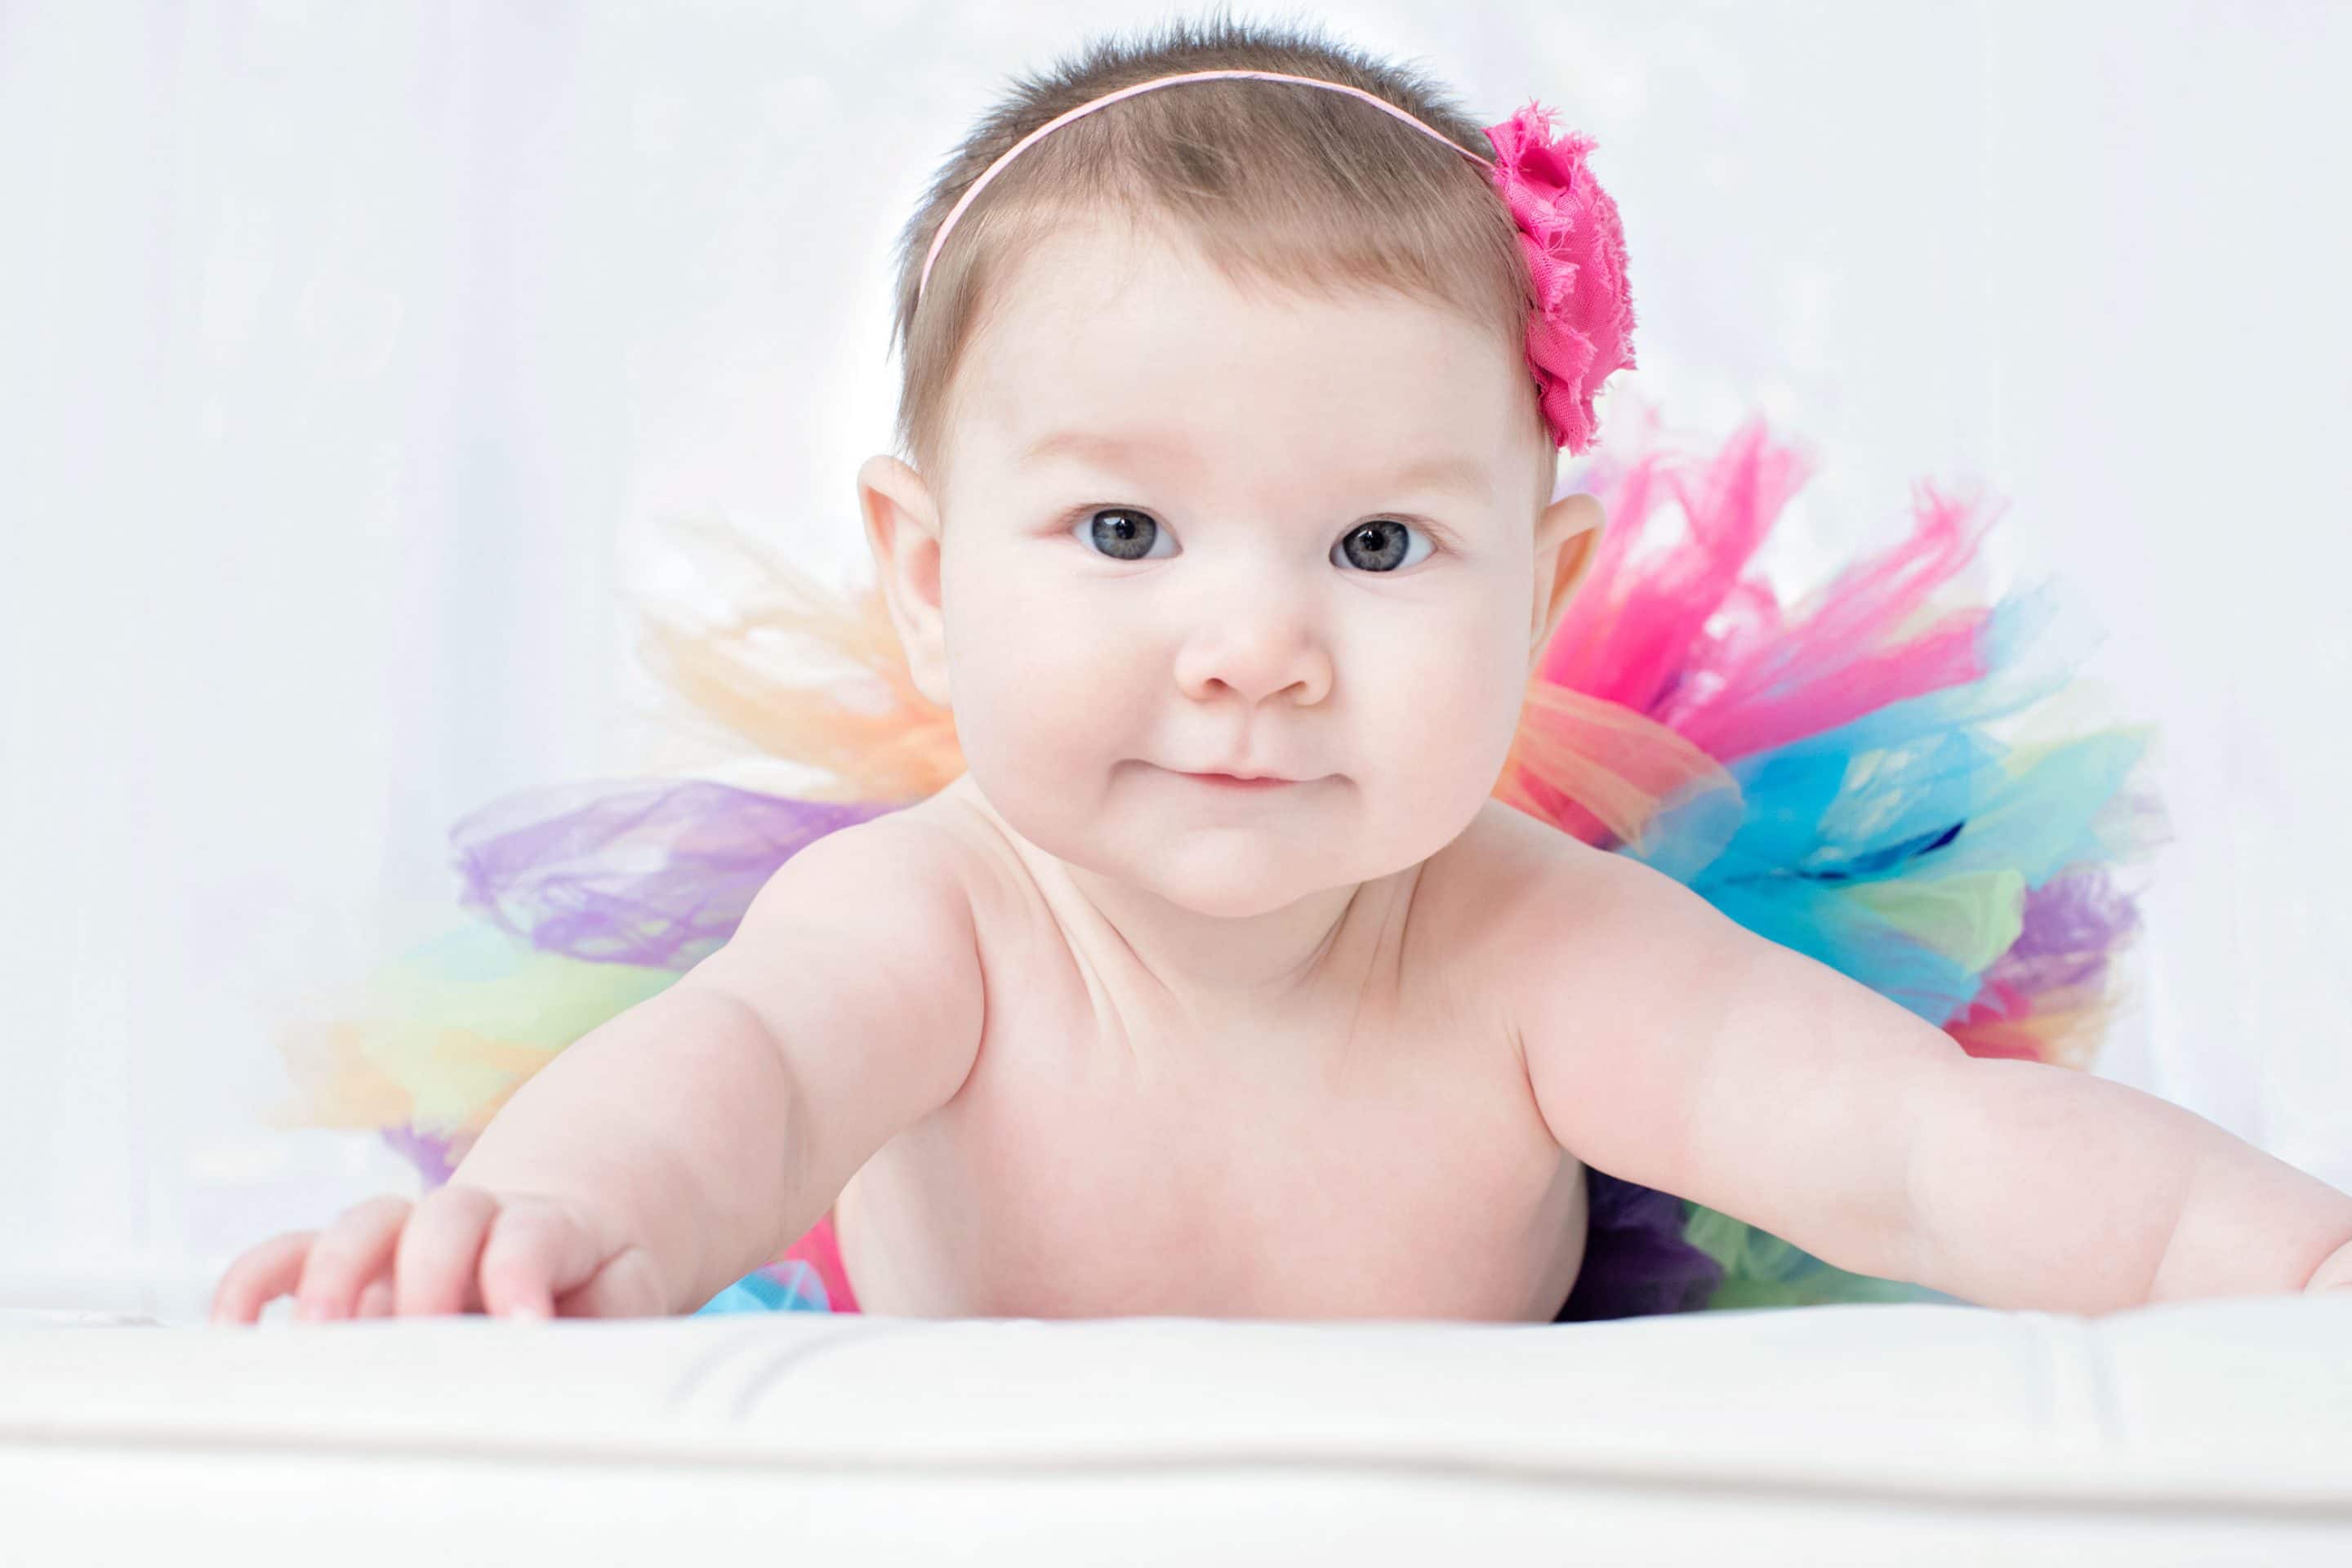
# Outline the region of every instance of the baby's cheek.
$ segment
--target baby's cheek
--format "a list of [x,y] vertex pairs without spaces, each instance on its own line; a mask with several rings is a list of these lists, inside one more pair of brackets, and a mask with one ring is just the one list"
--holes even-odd
[[1359,734],[1378,783],[1372,805],[1383,821],[1383,841],[1401,844],[1409,837],[1432,853],[1472,818],[1491,792],[1509,747],[1522,695],[1508,662],[1497,658],[1492,627],[1450,626],[1386,644],[1359,680]]
[[1067,795],[1081,789],[1081,776],[1105,772],[1129,741],[1138,674],[1103,650],[1117,647],[1117,629],[1088,625],[1071,605],[1045,595],[1003,594],[971,626],[952,650],[958,731],[979,784],[1002,795],[1049,792]]
[[1498,726],[1507,734],[1518,702],[1507,669],[1497,663],[1481,628],[1447,626],[1424,627],[1411,637],[1381,640],[1357,689],[1382,735],[1385,754],[1391,760],[1427,768],[1491,750]]

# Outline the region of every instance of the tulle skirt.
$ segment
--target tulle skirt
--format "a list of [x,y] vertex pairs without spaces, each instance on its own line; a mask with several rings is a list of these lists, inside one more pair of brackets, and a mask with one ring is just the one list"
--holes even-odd
[[[1597,458],[1581,479],[1610,519],[1594,562],[1537,668],[1495,796],[1555,827],[1675,876],[1748,930],[1816,959],[1939,1026],[1964,1053],[2088,1067],[2116,1001],[2113,964],[2138,926],[2128,870],[2164,837],[2163,812],[2141,778],[2154,732],[2145,727],[2066,728],[2054,704],[2089,644],[2045,586],[1991,603],[1936,602],[1976,552],[1988,523],[1979,508],[1918,486],[1909,531],[1786,607],[1753,563],[1808,465],[1758,420],[1703,457],[1636,437],[1629,455]],[[396,956],[316,1016],[288,1020],[280,1034],[305,1124],[376,1128],[438,1183],[520,1082],[589,1029],[659,991],[729,939],[752,896],[792,854],[821,836],[924,799],[963,771],[950,718],[915,689],[876,592],[843,597],[739,536],[705,529],[690,542],[750,561],[759,585],[716,623],[655,610],[644,648],[657,675],[761,753],[800,764],[822,783],[789,795],[700,778],[659,777],[551,785],[490,803],[454,826],[460,911],[442,935]],[[1593,1170],[1588,1257],[1561,1321],[1716,1308],[1951,1299],[1912,1283],[1850,1275],[1729,1215]],[[703,1310],[855,1310],[827,1223],[722,1294]],[[780,669],[776,647],[822,653],[818,671]]]

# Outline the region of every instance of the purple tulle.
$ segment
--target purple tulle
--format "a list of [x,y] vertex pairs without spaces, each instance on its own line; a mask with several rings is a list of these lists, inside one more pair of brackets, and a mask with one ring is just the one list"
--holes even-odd
[[2141,922],[2129,895],[2118,888],[2105,868],[2093,866],[2064,873],[2027,892],[2019,938],[1986,972],[1987,987],[2008,986],[2033,992],[2102,983],[2113,954]]
[[388,1126],[381,1130],[383,1140],[392,1149],[417,1169],[427,1189],[444,1184],[449,1178],[458,1162],[450,1140],[420,1132],[411,1126]]
[[593,961],[688,970],[729,941],[756,893],[791,856],[819,837],[899,808],[880,803],[825,803],[751,792],[706,780],[578,783],[509,795],[458,821],[451,832],[465,885],[460,902],[544,951]]
[[1723,1268],[1707,1253],[1684,1239],[1685,1208],[1680,1197],[1587,1168],[1591,1228],[1582,1268],[1555,1322],[1583,1321],[1701,1310],[1723,1281]]

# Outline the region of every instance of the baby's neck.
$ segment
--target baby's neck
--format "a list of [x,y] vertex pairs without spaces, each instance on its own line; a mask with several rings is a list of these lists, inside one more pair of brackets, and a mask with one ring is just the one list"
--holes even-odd
[[1398,899],[1409,900],[1421,868],[1417,866],[1366,882],[1319,889],[1277,910],[1244,917],[1211,916],[1178,904],[1139,886],[1060,859],[1017,833],[965,773],[944,790],[986,819],[1023,862],[1061,921],[1106,945],[1122,949],[1167,992],[1212,1006],[1255,1011],[1305,994],[1325,975],[1336,943],[1349,918],[1384,920]]
[[1200,1000],[1262,1006],[1277,1003],[1309,988],[1318,977],[1354,901],[1374,884],[1358,884],[1317,890],[1282,908],[1249,916],[1215,916],[1181,906],[1146,889],[1046,856],[1047,874],[1064,880],[1074,902],[1080,903],[1130,952],[1140,966],[1170,991]]

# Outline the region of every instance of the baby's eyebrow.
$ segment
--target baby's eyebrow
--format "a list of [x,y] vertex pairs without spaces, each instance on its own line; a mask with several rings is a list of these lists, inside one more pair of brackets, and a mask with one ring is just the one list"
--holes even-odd
[[1391,490],[1448,490],[1480,501],[1491,497],[1491,477],[1486,465],[1466,456],[1450,455],[1417,459],[1386,477],[1380,488]]
[[1083,430],[1064,430],[1051,433],[1032,443],[1020,456],[1024,463],[1056,457],[1070,457],[1083,459],[1119,461],[1133,453],[1168,446],[1170,442],[1159,439],[1131,439]]
[[[1190,448],[1178,437],[1134,437],[1076,429],[1051,432],[1030,444],[1021,455],[1024,464],[1058,456],[1113,464],[1156,452]],[[1450,454],[1413,459],[1375,482],[1375,488],[1393,491],[1418,489],[1448,490],[1478,500],[1491,499],[1491,479],[1484,464],[1465,455]]]

